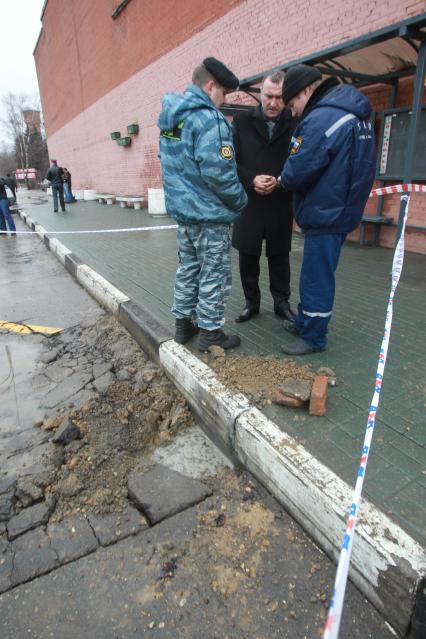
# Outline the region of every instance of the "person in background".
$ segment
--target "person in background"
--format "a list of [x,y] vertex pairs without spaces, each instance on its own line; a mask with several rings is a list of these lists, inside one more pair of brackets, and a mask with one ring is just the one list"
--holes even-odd
[[72,193],[72,189],[71,174],[68,170],[68,169],[64,167],[63,170],[63,175],[64,193],[65,203],[74,203],[76,200]]
[[11,214],[9,206],[9,201],[8,196],[6,191],[7,181],[5,177],[0,177],[0,232],[1,230],[0,236],[5,238],[7,234],[6,230],[6,220],[8,225],[11,232],[12,237],[16,237],[16,227]]
[[300,120],[295,130],[288,159],[285,163],[280,178],[283,187],[293,192],[295,220],[304,233],[304,251],[299,283],[300,299],[297,316],[294,322],[284,327],[297,336],[293,343],[281,347],[284,354],[301,355],[322,351],[326,348],[328,326],[332,313],[335,291],[335,274],[345,236],[359,225],[375,177],[376,155],[373,127],[370,121],[371,107],[369,99],[353,86],[339,83],[333,76],[322,82],[322,74],[316,69],[302,64],[290,68],[285,75],[283,94],[284,102]]
[[58,212],[58,197],[62,212],[65,212],[64,190],[63,179],[63,169],[57,165],[57,161],[55,159],[51,159],[51,166],[48,170],[46,175],[46,179],[50,182],[52,189],[54,212]]
[[9,173],[7,173],[5,182],[12,192],[13,196],[16,202],[17,197],[16,194],[18,187],[18,185],[16,179]]

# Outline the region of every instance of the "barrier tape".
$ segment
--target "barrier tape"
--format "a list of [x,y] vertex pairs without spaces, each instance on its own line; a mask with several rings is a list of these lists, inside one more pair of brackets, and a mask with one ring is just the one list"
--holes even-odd
[[[161,226],[137,227],[131,228],[111,229],[89,230],[63,231],[53,231],[45,229],[46,234],[62,235],[79,234],[87,234],[110,233],[131,232],[140,231],[163,230],[174,229],[178,228],[178,225],[159,225]],[[18,231],[17,229],[16,234],[34,234],[38,231]],[[0,231],[0,234],[7,234],[9,231]],[[36,224],[36,226],[43,226],[40,224]]]
[[[46,233],[57,235],[86,234],[114,233],[133,232],[139,232],[155,230],[168,230],[178,228],[178,225],[161,225],[163,226],[147,227],[139,227],[119,229],[80,230],[74,231],[50,231],[45,229]],[[426,192],[426,185],[414,184],[402,184],[378,188],[371,191],[369,197],[373,197],[388,194],[410,192]],[[16,231],[16,234],[32,234],[37,233],[37,231]],[[0,235],[9,233],[6,230],[4,231],[0,231]]]
[[[388,302],[384,332],[378,359],[374,392],[368,415],[367,425],[352,503],[349,512],[335,579],[332,598],[322,639],[338,639],[340,625],[355,529],[359,513],[361,495],[375,424],[376,415],[378,407],[388,349],[392,323],[394,295],[401,275],[404,257],[404,233],[408,215],[410,195],[402,195],[401,200],[406,202],[401,235],[395,250],[392,267],[392,283]],[[376,192],[403,187],[400,191],[384,191],[390,193],[418,190],[407,188],[421,185],[398,185],[398,187],[385,187],[385,189],[375,189]],[[426,192],[426,187],[421,187],[421,191]]]
[[414,184],[398,184],[400,185],[395,185],[373,189],[370,193],[369,197],[373,197],[388,194],[400,193],[411,192],[422,192],[426,193],[426,185]]

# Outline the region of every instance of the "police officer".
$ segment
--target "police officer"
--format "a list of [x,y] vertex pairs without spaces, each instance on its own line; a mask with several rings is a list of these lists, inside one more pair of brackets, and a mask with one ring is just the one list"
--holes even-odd
[[294,213],[297,223],[304,233],[304,252],[299,284],[300,300],[297,317],[293,323],[285,323],[285,328],[298,336],[293,343],[282,347],[282,352],[292,355],[301,355],[325,350],[327,340],[327,331],[333,308],[335,288],[335,272],[346,235],[358,226],[374,180],[376,159],[374,136],[370,120],[371,106],[368,99],[351,85],[341,85],[334,77],[323,81],[319,70],[302,64],[289,69],[285,76],[283,94],[284,101],[294,115],[301,118],[293,136],[289,157],[285,163],[281,176],[281,185],[294,192]]
[[164,96],[158,123],[160,130],[160,154],[167,211],[178,223],[179,266],[176,275],[173,308],[176,328],[175,341],[185,343],[200,330],[199,349],[206,352],[214,344],[226,349],[239,346],[239,336],[226,334],[223,330],[225,305],[231,285],[229,228],[247,203],[247,195],[238,179],[230,126],[219,110],[225,99],[226,94],[237,89],[239,82],[235,75],[219,60],[209,56],[193,71],[192,82],[183,94],[169,93]]

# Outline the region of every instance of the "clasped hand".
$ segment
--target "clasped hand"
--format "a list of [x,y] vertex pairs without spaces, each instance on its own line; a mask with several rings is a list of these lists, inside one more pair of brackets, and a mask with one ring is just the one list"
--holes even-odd
[[259,175],[254,178],[253,183],[254,189],[257,194],[262,195],[267,195],[271,193],[277,186],[277,181],[275,177],[268,175]]

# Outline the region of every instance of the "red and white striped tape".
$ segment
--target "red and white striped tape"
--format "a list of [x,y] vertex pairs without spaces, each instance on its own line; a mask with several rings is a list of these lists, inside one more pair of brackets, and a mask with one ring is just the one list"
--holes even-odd
[[415,192],[422,192],[426,193],[426,185],[414,184],[399,184],[395,185],[373,189],[370,193],[369,197],[381,196],[382,195],[398,193]]
[[[373,434],[384,374],[392,325],[393,305],[394,296],[402,271],[404,256],[404,232],[408,216],[410,196],[403,193],[400,200],[405,202],[405,208],[401,235],[394,253],[392,268],[392,282],[388,302],[384,332],[378,360],[373,396],[368,415],[366,429],[352,502],[349,511],[336,573],[332,597],[323,635],[323,639],[338,639],[346,587],[348,576],[356,525],[359,515],[362,491]],[[401,193],[417,191],[426,192],[426,186],[405,184],[375,190],[377,195],[392,193]]]

